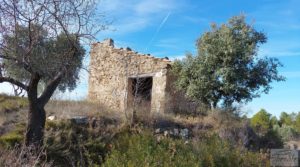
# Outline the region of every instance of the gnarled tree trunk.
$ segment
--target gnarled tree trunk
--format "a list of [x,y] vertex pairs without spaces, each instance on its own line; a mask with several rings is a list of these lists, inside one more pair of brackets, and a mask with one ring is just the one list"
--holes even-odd
[[37,148],[38,148],[43,145],[44,130],[46,119],[46,114],[44,108],[50,99],[52,95],[56,89],[61,80],[63,74],[61,71],[61,73],[57,75],[54,79],[48,82],[45,89],[41,95],[42,96],[38,97],[37,88],[38,90],[38,85],[40,80],[40,76],[37,74],[32,75],[31,78],[28,88],[28,99],[29,103],[28,120],[25,143],[28,146],[33,146]]
[[25,143],[27,146],[32,145],[38,147],[42,145],[43,143],[44,130],[46,118],[46,114],[44,108],[44,106],[42,106],[36,101],[29,101],[29,102],[28,121],[26,133]]

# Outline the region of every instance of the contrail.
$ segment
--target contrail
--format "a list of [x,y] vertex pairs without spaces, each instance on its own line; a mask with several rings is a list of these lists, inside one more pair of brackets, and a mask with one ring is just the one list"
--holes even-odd
[[168,13],[162,21],[157,29],[155,33],[148,44],[147,45],[146,49],[145,50],[147,51],[149,47],[152,43],[158,34],[161,29],[167,21],[171,13],[172,12],[168,12]]

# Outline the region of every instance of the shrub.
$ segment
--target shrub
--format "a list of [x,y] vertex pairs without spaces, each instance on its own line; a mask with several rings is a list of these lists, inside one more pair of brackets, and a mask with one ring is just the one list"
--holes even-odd
[[47,163],[44,159],[45,155],[45,152],[44,151],[32,152],[33,148],[27,147],[17,147],[13,148],[0,150],[0,166],[9,167],[34,167],[39,166],[44,167],[48,167],[52,166],[52,163],[51,162]]
[[198,166],[198,162],[197,157],[191,150],[192,149],[191,145],[184,145],[184,141],[177,140],[165,139],[159,142],[156,141],[156,140],[150,132],[144,132],[141,135],[137,134],[131,134],[127,132],[120,134],[114,142],[114,148],[103,166],[111,167],[118,166],[192,166]]
[[23,135],[18,134],[14,132],[9,132],[11,133],[8,133],[0,137],[0,145],[6,148],[11,148],[18,144],[20,144],[23,140]]
[[21,124],[17,124],[14,130],[7,133],[1,136],[0,137],[0,146],[6,148],[12,148],[16,146],[17,145],[21,145],[23,141],[24,137],[25,127],[23,123],[19,123]]
[[252,117],[250,121],[251,125],[256,131],[257,132],[262,135],[268,132],[268,131],[271,127],[271,114],[266,111],[267,110],[262,109]]
[[47,131],[45,141],[45,150],[47,155],[48,161],[53,161],[54,166],[99,166],[103,163],[105,155],[107,154],[108,150],[105,143],[99,134],[97,135],[91,130],[88,127],[75,125],[67,121],[61,121],[57,122],[47,122],[46,127]]
[[297,135],[297,133],[296,129],[291,126],[287,125],[283,124],[285,125],[283,125],[280,127],[279,125],[275,125],[273,126],[273,130],[278,133],[278,134],[282,139],[283,141],[287,141],[295,139]]
[[260,148],[282,148],[283,146],[283,142],[282,138],[278,133],[276,130],[272,130],[272,129],[268,131],[264,136],[260,137]]
[[183,142],[185,141],[166,138],[159,141],[149,132],[144,132],[141,134],[134,134],[126,133],[122,134],[114,141],[113,150],[106,160],[103,166],[111,167],[118,166],[160,166],[172,167],[175,166],[201,166],[205,167],[216,166],[220,167],[235,166],[268,166],[268,160],[257,153],[251,152],[241,148],[235,148],[227,142],[220,139],[218,136],[214,135],[198,141],[195,141],[188,143]]

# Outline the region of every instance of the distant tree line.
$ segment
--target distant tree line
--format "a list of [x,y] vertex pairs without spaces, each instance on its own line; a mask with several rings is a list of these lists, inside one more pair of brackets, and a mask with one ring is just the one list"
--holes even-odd
[[285,112],[281,113],[279,118],[275,117],[277,116],[271,116],[273,115],[269,113],[264,109],[262,109],[254,115],[250,120],[251,125],[257,133],[258,134],[262,136],[268,133],[275,133],[284,141],[292,140],[297,138],[300,134],[300,112],[297,113],[293,112],[289,114]]

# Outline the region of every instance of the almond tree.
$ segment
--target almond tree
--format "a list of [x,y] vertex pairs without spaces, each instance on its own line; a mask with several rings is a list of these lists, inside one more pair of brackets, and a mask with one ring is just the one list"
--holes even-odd
[[[93,0],[0,0],[0,83],[7,82],[13,84],[17,88],[26,91],[29,103],[28,122],[25,141],[26,145],[40,146],[43,141],[43,132],[45,124],[45,112],[44,108],[57,88],[61,90],[69,89],[71,90],[75,88],[85,51],[81,45],[84,42],[90,42],[96,33],[104,28],[104,24],[99,25],[101,16],[96,14],[96,2]],[[41,84],[44,88],[41,93],[37,90]]]

